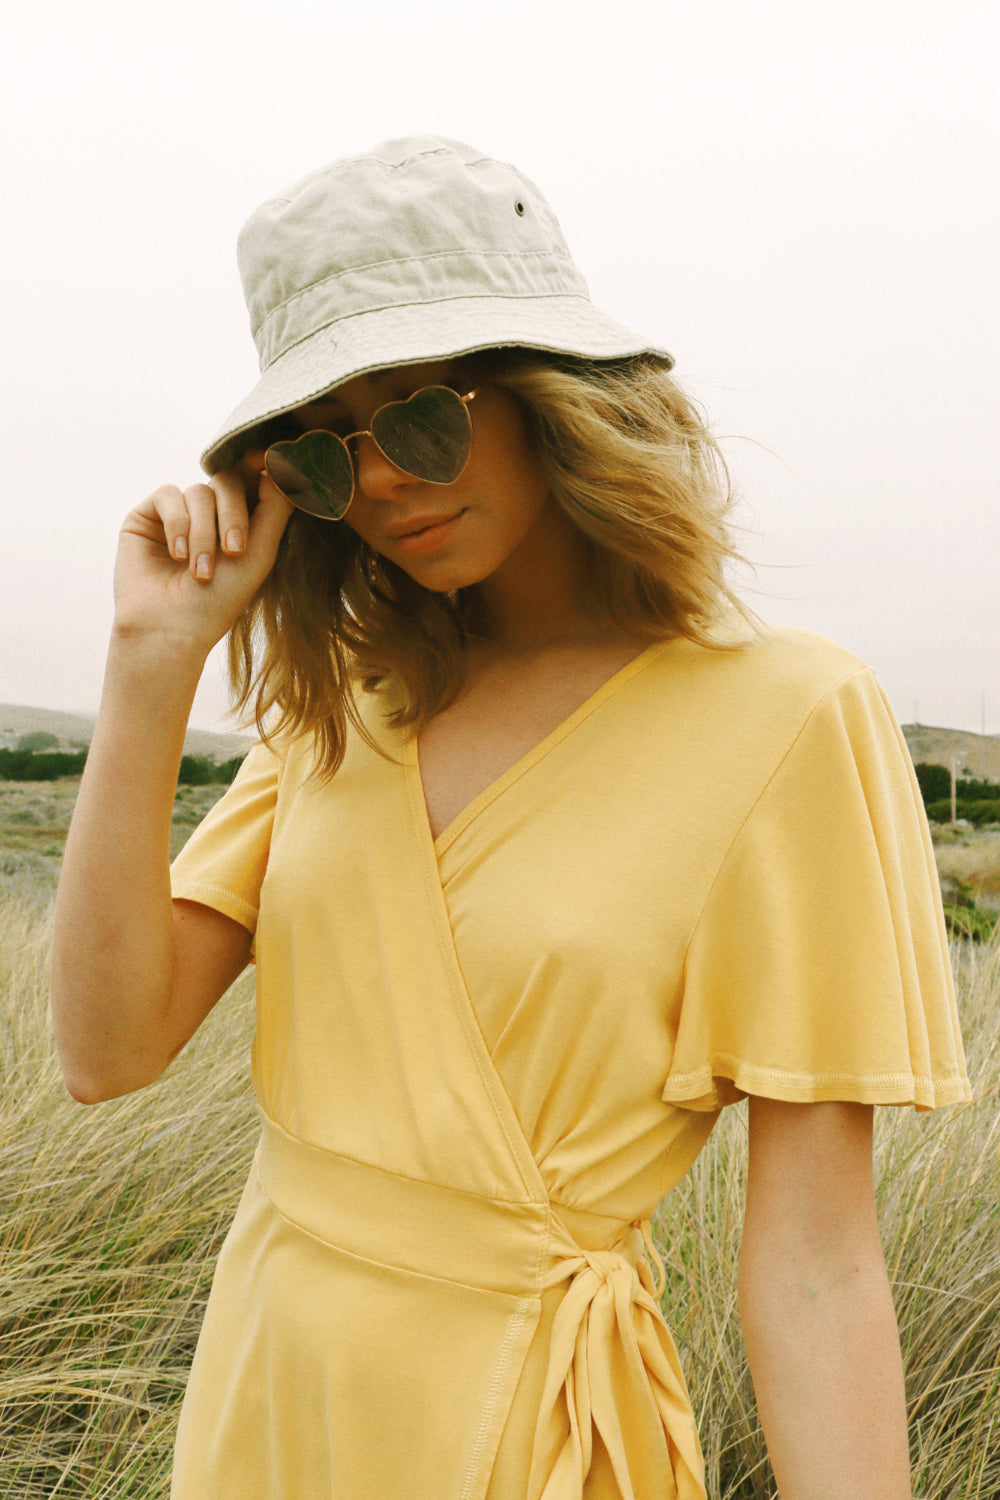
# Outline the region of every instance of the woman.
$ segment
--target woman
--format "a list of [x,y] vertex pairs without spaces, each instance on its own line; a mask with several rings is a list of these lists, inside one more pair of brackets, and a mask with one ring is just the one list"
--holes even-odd
[[[802,632],[750,630],[727,589],[726,488],[713,442],[670,374],[671,358],[593,309],[546,202],[523,176],[452,141],[399,140],[310,176],[257,211],[241,236],[240,259],[263,375],[203,457],[209,483],[157,490],[123,525],[106,691],[65,856],[52,975],[56,1032],[69,1089],[84,1102],[128,1092],[156,1079],[249,960],[259,967],[254,1068],[264,1127],[249,1183],[221,1257],[181,1419],[173,1491],[178,1500],[316,1497],[695,1500],[705,1494],[694,1420],[647,1259],[649,1214],[696,1157],[723,1105],[749,1095],[751,1159],[739,1291],[756,1392],[782,1498],[910,1495],[900,1351],[873,1205],[870,1122],[874,1103],[938,1105],[968,1097],[931,850],[904,744],[872,674],[849,653]],[[207,651],[229,631],[241,704],[255,710],[263,741],[173,867],[172,900],[166,834],[187,714]]]

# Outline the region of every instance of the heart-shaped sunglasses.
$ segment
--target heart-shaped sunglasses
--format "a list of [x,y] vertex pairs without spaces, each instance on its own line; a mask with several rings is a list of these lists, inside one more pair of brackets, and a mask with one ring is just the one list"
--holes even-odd
[[456,482],[467,465],[471,451],[473,432],[469,403],[476,397],[476,389],[462,396],[449,387],[434,385],[419,389],[407,399],[389,402],[376,409],[370,420],[370,428],[342,436],[323,429],[310,430],[293,440],[280,440],[267,448],[264,458],[264,470],[287,499],[298,508],[321,519],[340,520],[346,514],[355,491],[355,467],[348,443],[362,436],[369,436],[389,462],[410,476],[441,486]]

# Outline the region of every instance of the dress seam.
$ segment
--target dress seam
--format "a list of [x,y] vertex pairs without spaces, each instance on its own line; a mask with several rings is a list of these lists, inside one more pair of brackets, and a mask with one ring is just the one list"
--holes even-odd
[[715,1054],[711,1063],[691,1072],[673,1075],[670,1080],[670,1089],[681,1089],[705,1079],[729,1075],[718,1072],[719,1067],[725,1067],[742,1076],[799,1088],[824,1087],[850,1083],[863,1088],[888,1088],[914,1084],[938,1093],[965,1081],[963,1074],[956,1074],[937,1080],[929,1076],[906,1071],[890,1073],[860,1074],[843,1071],[833,1071],[818,1073],[794,1073],[779,1069],[754,1066],[730,1054]]
[[784,1089],[789,1092],[810,1093],[831,1088],[874,1094],[889,1092],[906,1094],[907,1098],[900,1101],[889,1100],[884,1102],[921,1103],[927,1097],[942,1103],[960,1102],[972,1097],[971,1086],[964,1074],[954,1073],[942,1078],[907,1071],[866,1075],[843,1071],[801,1074],[749,1064],[730,1054],[715,1054],[709,1063],[696,1070],[670,1077],[661,1096],[666,1103],[683,1107],[687,1101],[704,1097],[714,1092],[716,1079],[723,1078],[743,1093],[753,1093],[755,1087]]
[[682,972],[686,969],[691,948],[695,941],[706,911],[711,903],[713,893],[729,859],[771,787],[795,750],[813,719],[827,701],[849,681],[867,675],[870,679],[875,674],[865,662],[854,666],[835,682],[829,685],[814,702],[773,767],[720,856],[713,876],[707,887],[701,907],[693,922],[681,966]]
[[[471,999],[458,993],[455,971],[461,971],[444,905],[444,896],[432,843],[428,854],[426,840],[431,838],[415,752],[406,759],[406,783],[427,893],[431,904],[436,939],[446,974],[453,1008],[457,1013],[463,1036],[514,1162],[525,1191],[532,1195],[539,1186],[544,1194],[544,1184],[527,1140],[519,1127],[520,1142],[514,1139],[489,1072],[485,1066],[470,1027]],[[450,946],[445,940],[445,929],[452,940]],[[479,1039],[485,1049],[485,1041],[480,1032]],[[511,1112],[516,1114],[508,1098]]]
[[197,881],[186,884],[181,878],[171,892],[173,899],[197,901],[197,897],[191,892],[201,892],[218,900],[223,900],[229,905],[238,909],[256,922],[259,915],[259,907],[235,894],[231,889],[219,883],[208,881]]
[[[669,637],[652,643],[610,677],[547,735],[469,803],[433,842],[434,853],[439,859],[466,830],[476,820],[500,797],[513,787],[530,771],[550,754],[607,702],[657,660],[662,653],[677,638]],[[419,753],[414,756],[419,771]]]
[[534,1307],[535,1299],[520,1298],[511,1316],[492,1370],[479,1424],[473,1443],[468,1467],[458,1500],[472,1500],[480,1477],[487,1446],[493,1434],[494,1421],[503,1391],[503,1382],[508,1372],[516,1343]]

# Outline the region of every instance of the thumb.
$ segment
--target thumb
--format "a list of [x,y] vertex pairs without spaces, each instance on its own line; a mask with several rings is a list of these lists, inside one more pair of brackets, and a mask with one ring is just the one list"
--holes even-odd
[[267,570],[272,565],[283,533],[295,509],[265,472],[260,478],[257,503],[250,522],[246,553],[249,558],[266,565]]

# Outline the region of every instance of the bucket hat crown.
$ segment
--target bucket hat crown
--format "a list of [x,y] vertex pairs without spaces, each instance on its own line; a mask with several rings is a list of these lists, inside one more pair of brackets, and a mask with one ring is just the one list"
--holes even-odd
[[206,449],[201,462],[209,473],[228,466],[239,454],[242,436],[258,424],[303,404],[352,377],[389,366],[450,358],[492,346],[521,346],[599,359],[649,352],[671,363],[671,357],[594,307],[553,212],[536,186],[516,169],[449,138],[422,136],[388,141],[363,154],[331,163],[262,204],[247,221],[238,240],[238,260],[262,377]]

